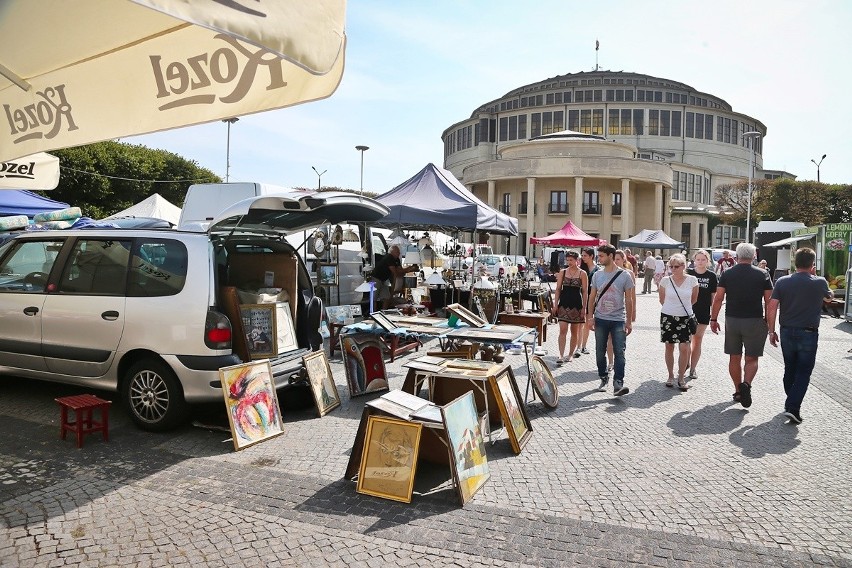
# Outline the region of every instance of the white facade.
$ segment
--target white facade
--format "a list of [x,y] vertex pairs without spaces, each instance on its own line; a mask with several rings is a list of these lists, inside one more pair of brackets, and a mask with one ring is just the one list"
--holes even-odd
[[[717,239],[711,239],[707,222],[716,212],[715,188],[747,179],[751,159],[757,172],[762,169],[762,140],[767,128],[757,119],[735,112],[726,101],[674,81],[634,73],[595,71],[563,75],[518,88],[476,109],[469,118],[452,125],[443,132],[446,167],[481,199],[519,219],[520,243],[491,242],[499,251],[533,255],[527,239],[557,231],[569,218],[588,233],[614,243],[645,229],[662,229],[676,239],[686,241],[690,248],[715,245],[724,235],[727,242],[743,237],[737,227],[717,227]],[[743,133],[757,131],[760,137],[743,137]]]

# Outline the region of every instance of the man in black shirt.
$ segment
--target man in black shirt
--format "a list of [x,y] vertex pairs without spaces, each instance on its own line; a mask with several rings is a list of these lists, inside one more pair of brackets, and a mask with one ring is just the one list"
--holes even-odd
[[377,292],[377,300],[382,301],[382,309],[387,309],[390,305],[392,293],[391,290],[396,288],[396,280],[405,274],[419,270],[419,266],[415,264],[403,268],[400,258],[401,251],[397,245],[392,245],[388,252],[377,264],[372,274],[372,278]]
[[[718,334],[720,327],[717,320],[723,301],[727,297],[725,317],[726,326],[724,352],[729,355],[729,372],[735,387],[734,400],[740,402],[744,408],[750,407],[752,402],[751,386],[758,369],[758,360],[763,354],[768,330],[764,315],[764,306],[768,305],[772,291],[772,284],[768,273],[752,265],[756,252],[755,245],[748,243],[741,243],[736,247],[737,264],[723,272],[720,278],[711,311],[710,326],[712,333]],[[743,364],[743,351],[745,351],[745,363]]]

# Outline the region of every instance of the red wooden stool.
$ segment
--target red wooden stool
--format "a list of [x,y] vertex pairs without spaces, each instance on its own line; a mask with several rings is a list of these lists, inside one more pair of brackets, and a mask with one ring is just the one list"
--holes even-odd
[[[104,400],[90,394],[84,394],[58,398],[54,399],[61,407],[61,438],[65,439],[67,430],[76,433],[77,448],[81,448],[84,434],[102,432],[104,440],[108,442],[109,408],[111,401]],[[92,413],[93,409],[100,409],[100,421],[93,420]],[[68,422],[68,409],[74,410],[75,418],[74,422]]]

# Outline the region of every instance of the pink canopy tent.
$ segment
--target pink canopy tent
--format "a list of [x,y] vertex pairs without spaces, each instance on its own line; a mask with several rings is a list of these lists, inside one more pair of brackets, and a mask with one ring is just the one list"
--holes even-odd
[[602,241],[585,233],[570,220],[558,231],[545,237],[530,237],[530,244],[558,246],[599,246]]

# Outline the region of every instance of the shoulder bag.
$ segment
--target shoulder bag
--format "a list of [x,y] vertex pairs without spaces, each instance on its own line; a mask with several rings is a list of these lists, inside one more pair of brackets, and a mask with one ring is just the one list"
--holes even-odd
[[684,310],[684,311],[688,313],[687,327],[690,335],[695,335],[697,332],[697,326],[698,324],[696,316],[692,310],[687,311],[685,306],[679,296],[676,285],[671,277],[669,277],[676,295]]
[[603,295],[613,283],[624,270],[619,268],[614,275],[607,283],[597,296],[596,296],[594,309],[592,311],[592,316],[596,310],[598,303],[600,299]]

